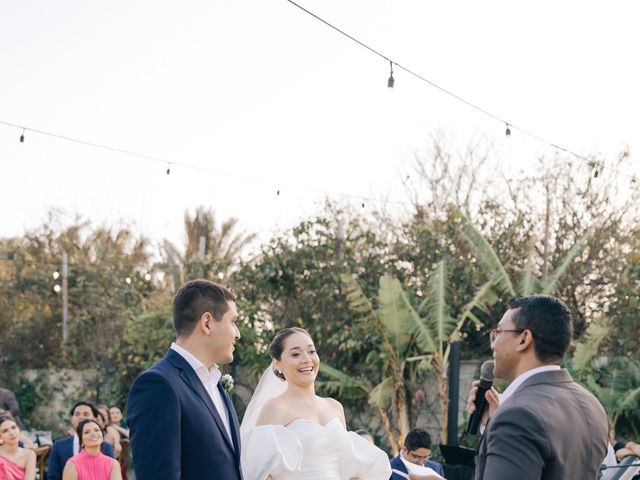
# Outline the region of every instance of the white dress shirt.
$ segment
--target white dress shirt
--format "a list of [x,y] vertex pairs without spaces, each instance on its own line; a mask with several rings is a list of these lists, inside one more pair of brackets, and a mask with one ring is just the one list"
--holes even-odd
[[225,406],[224,401],[217,385],[221,377],[221,373],[217,365],[214,365],[208,370],[201,361],[197,359],[194,355],[187,350],[173,342],[170,348],[183,357],[193,369],[202,383],[209,395],[222,420],[230,440],[232,440],[229,419],[229,414]]

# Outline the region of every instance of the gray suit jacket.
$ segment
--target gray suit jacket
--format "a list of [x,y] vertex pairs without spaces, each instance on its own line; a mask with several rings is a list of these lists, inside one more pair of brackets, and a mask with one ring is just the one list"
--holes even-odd
[[549,480],[596,479],[601,464],[607,452],[608,434],[608,422],[603,408],[593,395],[574,381],[567,371],[563,370],[538,373],[527,379],[498,409],[490,420],[480,444],[476,462],[475,480],[529,480],[540,479]]

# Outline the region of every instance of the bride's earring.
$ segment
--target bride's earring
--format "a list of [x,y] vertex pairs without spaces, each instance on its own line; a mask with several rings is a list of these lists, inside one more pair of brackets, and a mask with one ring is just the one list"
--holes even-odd
[[286,380],[284,374],[280,371],[274,366],[273,367],[273,371],[276,376],[277,377],[281,380],[284,381]]

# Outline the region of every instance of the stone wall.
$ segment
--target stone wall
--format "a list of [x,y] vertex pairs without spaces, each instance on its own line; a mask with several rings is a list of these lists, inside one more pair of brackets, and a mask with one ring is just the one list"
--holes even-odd
[[[69,412],[72,406],[79,400],[92,401],[96,399],[91,397],[91,391],[95,391],[94,386],[97,372],[93,369],[81,370],[64,369],[53,371],[45,371],[29,369],[22,372],[29,381],[36,383],[44,383],[39,387],[47,392],[47,397],[38,404],[31,416],[37,419],[38,426],[42,429],[51,430],[54,438],[60,437],[69,426],[70,418]],[[27,429],[33,429],[31,425],[26,425]]]

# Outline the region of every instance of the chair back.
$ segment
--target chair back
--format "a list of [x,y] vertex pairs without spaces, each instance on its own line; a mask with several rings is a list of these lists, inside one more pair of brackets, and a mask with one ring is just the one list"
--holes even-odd
[[50,444],[44,446],[31,448],[36,454],[36,465],[38,477],[40,479],[45,479],[46,460],[49,455],[51,448]]

